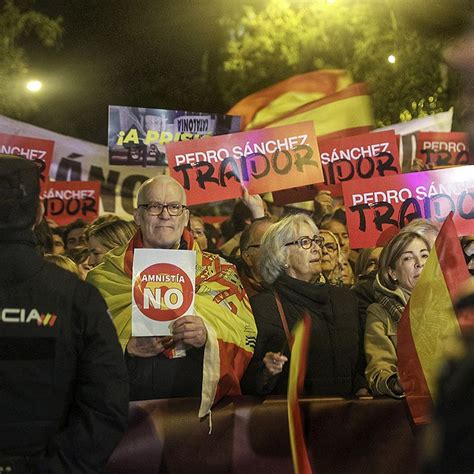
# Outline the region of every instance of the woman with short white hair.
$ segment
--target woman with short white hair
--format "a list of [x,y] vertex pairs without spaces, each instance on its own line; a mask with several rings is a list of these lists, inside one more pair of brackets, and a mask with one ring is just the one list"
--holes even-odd
[[287,394],[288,360],[291,356],[291,329],[307,312],[312,322],[307,374],[305,380],[306,394],[347,396],[367,393],[363,372],[363,354],[359,332],[356,299],[348,289],[327,284],[317,283],[321,274],[321,248],[323,241],[313,220],[305,214],[293,214],[270,226],[265,233],[261,242],[260,272],[269,289],[250,298],[258,329],[258,333],[254,356],[242,383],[244,393],[263,394]]

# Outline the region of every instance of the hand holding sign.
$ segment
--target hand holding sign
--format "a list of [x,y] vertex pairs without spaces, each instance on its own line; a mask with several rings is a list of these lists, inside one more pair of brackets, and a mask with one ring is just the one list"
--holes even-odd
[[130,355],[138,357],[151,357],[159,354],[173,346],[173,341],[172,337],[155,337],[131,337],[127,345],[127,351]]
[[[134,253],[133,269],[132,302],[132,336],[171,336],[174,323],[181,316],[193,313],[196,256],[194,251],[181,250],[149,249],[136,249]],[[152,345],[149,350],[154,350]],[[177,339],[173,338],[175,344]]]
[[207,330],[202,320],[199,316],[191,315],[187,315],[180,318],[174,323],[172,328],[173,340],[176,342],[181,341],[193,347],[198,348],[202,347],[206,343],[207,337]]

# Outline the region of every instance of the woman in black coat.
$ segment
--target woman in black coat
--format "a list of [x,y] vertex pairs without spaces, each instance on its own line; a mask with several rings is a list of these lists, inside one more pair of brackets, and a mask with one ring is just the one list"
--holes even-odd
[[[323,396],[346,396],[367,394],[366,383],[363,374],[364,359],[357,312],[357,301],[348,289],[327,284],[315,283],[321,275],[321,246],[323,242],[314,221],[305,214],[288,215],[267,230],[262,240],[260,269],[263,279],[269,286],[268,290],[254,296],[250,300],[258,328],[258,334],[254,356],[242,381],[243,392],[254,394],[287,394],[287,388],[290,352],[285,322],[290,332],[297,321],[307,312],[311,318],[312,323],[305,388],[305,394]],[[278,299],[281,305],[281,312],[278,308]]]

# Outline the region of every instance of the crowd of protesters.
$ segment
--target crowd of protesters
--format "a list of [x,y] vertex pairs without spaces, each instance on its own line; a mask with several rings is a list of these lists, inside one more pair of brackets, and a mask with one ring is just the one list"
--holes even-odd
[[[144,182],[138,193],[133,223],[113,215],[102,215],[90,224],[79,220],[62,228],[43,218],[39,201],[39,172],[12,157],[0,157],[0,302],[2,306],[0,428],[0,469],[4,472],[100,472],[126,429],[127,401],[192,396],[201,397],[199,416],[209,415],[213,404],[226,395],[286,395],[291,355],[291,329],[303,315],[312,320],[304,394],[319,396],[405,396],[397,365],[397,331],[401,316],[419,279],[440,228],[438,223],[416,218],[379,247],[360,250],[350,246],[344,205],[326,191],[319,191],[310,205],[277,208],[261,197],[245,193],[220,225],[212,224],[195,209],[188,209],[183,187],[165,175]],[[182,316],[171,325],[171,336],[133,337],[131,332],[132,266],[135,248],[160,248],[196,251],[195,313]],[[427,472],[471,472],[473,468],[474,344],[472,333],[464,342],[464,350],[447,361],[440,376],[439,397],[434,410],[434,427]],[[447,51],[447,60],[463,72],[468,111],[472,111],[474,59],[472,55],[474,38],[471,30],[455,48]],[[461,246],[469,273],[474,274],[474,234],[462,237]],[[472,277],[457,304],[457,310],[472,315],[474,290]],[[472,112],[469,127],[472,139]]]
[[[249,394],[253,395],[286,394],[291,354],[291,330],[305,314],[312,320],[304,394],[318,396],[353,396],[384,395],[403,399],[404,391],[397,371],[397,327],[404,309],[420,276],[440,228],[439,222],[420,219],[411,221],[381,247],[361,250],[351,249],[343,204],[326,192],[317,194],[308,210],[308,204],[276,208],[259,196],[244,191],[229,219],[218,225],[211,225],[194,209],[188,209],[183,187],[171,177],[162,175],[146,181],[139,190],[133,222],[110,214],[101,216],[89,224],[78,219],[62,229],[38,213],[30,240],[46,261],[95,286],[103,296],[115,327],[112,345],[120,341],[129,381],[120,374],[132,401],[178,397],[201,397],[200,416],[207,415],[215,402],[226,395]],[[197,256],[195,307],[194,314],[182,316],[173,323],[170,336],[132,337],[131,326],[132,263],[136,248],[194,249]],[[474,274],[473,235],[462,237],[461,244],[469,271]],[[315,213],[322,200],[327,210],[322,218]],[[0,158],[7,171],[10,158]],[[11,239],[16,233],[8,230],[4,238]]]
[[[240,281],[248,296],[258,330],[253,357],[242,381],[242,392],[251,394],[286,393],[290,352],[287,333],[303,314],[309,314],[313,322],[308,370],[305,387],[309,395],[388,395],[399,398],[404,396],[397,372],[396,339],[398,322],[441,227],[438,222],[415,218],[382,247],[355,250],[350,247],[343,204],[325,191],[317,193],[308,210],[308,204],[277,208],[258,195],[253,196],[244,191],[242,198],[236,201],[233,214],[219,224],[211,224],[195,209],[190,209],[187,238],[198,246],[199,251],[235,265]],[[143,231],[136,223],[108,213],[88,224],[78,219],[62,229],[45,219],[35,228],[39,251],[50,261],[86,279],[88,272],[101,264],[107,252],[127,245]],[[464,236],[461,242],[468,268],[474,275],[474,236]],[[196,395],[202,391],[200,385],[175,393],[170,388],[166,396]],[[165,212],[162,208],[161,213],[152,216],[159,222]],[[175,217],[166,210],[166,219]],[[202,376],[195,382],[202,385]]]

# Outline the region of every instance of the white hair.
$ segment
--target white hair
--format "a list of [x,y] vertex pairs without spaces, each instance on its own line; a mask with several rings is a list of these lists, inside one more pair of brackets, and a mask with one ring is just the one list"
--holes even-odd
[[259,262],[260,266],[260,274],[265,282],[271,284],[283,273],[287,262],[289,249],[285,244],[293,241],[300,237],[299,232],[302,225],[306,224],[312,228],[315,234],[318,234],[318,229],[315,223],[311,217],[301,212],[296,214],[291,214],[286,216],[278,222],[270,226],[262,237]]

